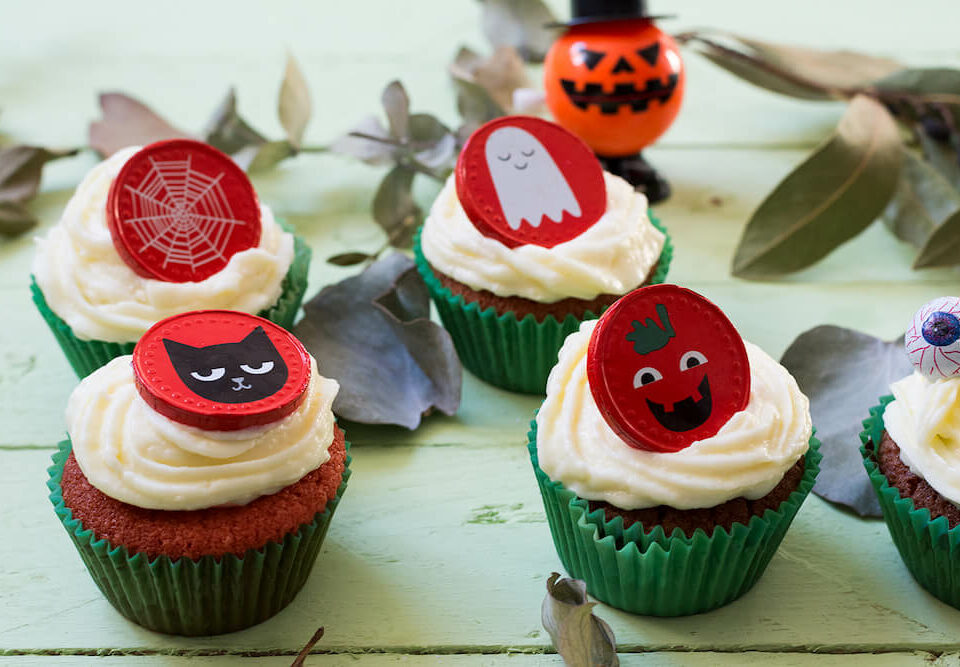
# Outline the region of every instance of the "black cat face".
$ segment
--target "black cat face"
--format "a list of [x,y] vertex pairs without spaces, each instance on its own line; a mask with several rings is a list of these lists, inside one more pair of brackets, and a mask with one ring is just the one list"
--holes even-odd
[[219,403],[248,403],[271,396],[283,387],[288,377],[287,366],[271,340],[262,327],[257,325],[242,341],[197,347],[164,338],[163,343],[175,370],[180,378],[190,390],[202,398]]

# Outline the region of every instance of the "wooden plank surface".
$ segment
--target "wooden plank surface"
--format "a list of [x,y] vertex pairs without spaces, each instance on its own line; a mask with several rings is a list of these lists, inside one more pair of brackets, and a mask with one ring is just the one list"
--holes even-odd
[[[355,447],[355,475],[313,574],[299,598],[276,618],[247,631],[215,638],[187,639],[154,634],[125,621],[101,598],[51,510],[44,485],[49,454],[63,431],[62,406],[76,381],[28,298],[32,239],[0,240],[0,298],[6,326],[0,332],[0,487],[5,491],[0,529],[0,665],[158,665],[287,664],[319,624],[328,630],[308,664],[558,665],[538,617],[546,576],[559,568],[523,443],[538,398],[513,395],[465,376],[463,407],[456,417],[431,416],[420,430],[346,425]],[[324,144],[377,107],[381,86],[399,76],[409,88],[415,110],[431,110],[455,124],[454,99],[443,68],[461,43],[487,49],[476,22],[479,5],[468,0],[344,3],[263,2],[239,10],[232,4],[174,0],[153,12],[116,0],[87,3],[9,3],[0,26],[0,132],[19,141],[68,145],[83,144],[87,123],[96,116],[96,91],[120,89],[140,97],[186,129],[199,129],[231,83],[237,86],[242,114],[271,137],[280,136],[274,100],[286,50],[298,56],[314,95],[315,117],[307,132],[310,143]],[[765,193],[829,132],[844,106],[800,102],[756,90],[690,54],[688,96],[681,117],[650,157],[670,178],[677,194],[659,210],[678,247],[671,278],[716,299],[749,338],[777,356],[800,331],[820,323],[836,323],[893,338],[919,303],[956,290],[957,270],[909,271],[911,251],[876,225],[816,267],[778,282],[752,283],[729,278],[730,259],[744,222]],[[615,629],[625,665],[959,665],[959,613],[928,596],[908,576],[881,522],[859,520],[811,497],[756,589],[729,607],[691,619],[638,618],[600,605],[596,611]],[[864,1],[786,4],[660,0],[652,8],[681,15],[665,28],[718,27],[774,41],[863,49],[914,64],[959,64],[955,35],[960,7],[932,0],[901,4]],[[322,258],[345,250],[377,248],[383,239],[367,211],[381,171],[330,155],[310,155],[254,180],[262,199],[295,225],[314,247],[310,293],[353,272],[324,264]],[[48,226],[54,223],[76,183],[96,160],[90,153],[52,165],[33,209]],[[428,202],[437,186],[425,183],[420,194]]]

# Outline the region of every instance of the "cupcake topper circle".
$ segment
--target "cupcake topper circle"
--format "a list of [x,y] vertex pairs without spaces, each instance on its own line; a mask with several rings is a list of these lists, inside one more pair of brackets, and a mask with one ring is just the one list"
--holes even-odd
[[673,285],[666,284],[639,288],[614,303],[599,320],[588,344],[587,373],[591,391],[600,412],[610,427],[631,447],[658,452],[676,452],[715,434],[735,413],[746,408],[750,392],[750,371],[745,346],[738,332],[719,308],[696,292]]
[[204,310],[185,313],[162,320],[148,330],[136,345],[132,361],[136,386],[141,397],[157,412],[173,420],[206,430],[230,431],[272,423],[292,413],[303,402],[311,375],[311,359],[303,345],[289,332],[268,320],[249,314],[224,310]]
[[470,136],[459,156],[455,172],[457,195],[466,214],[480,233],[513,248],[527,244],[533,244],[548,248],[577,237],[599,220],[606,210],[606,188],[602,168],[590,149],[577,137],[554,123],[531,117],[510,116],[493,120],[483,125]]
[[907,355],[914,367],[925,375],[933,379],[960,376],[960,297],[940,297],[927,303],[916,312],[904,339]]
[[261,231],[260,207],[254,190],[246,175],[229,156],[206,144],[194,140],[179,139],[152,143],[134,154],[123,166],[111,185],[106,208],[107,224],[117,251],[126,264],[141,277],[171,282],[199,282],[222,270],[234,254],[259,245]]

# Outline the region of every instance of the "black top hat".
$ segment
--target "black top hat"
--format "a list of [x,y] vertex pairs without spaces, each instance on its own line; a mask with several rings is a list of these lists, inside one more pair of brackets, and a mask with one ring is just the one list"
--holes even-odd
[[572,26],[590,23],[625,20],[671,18],[670,16],[662,15],[649,15],[646,10],[646,0],[571,0],[571,20],[565,23],[561,22],[549,24],[554,27],[561,26]]

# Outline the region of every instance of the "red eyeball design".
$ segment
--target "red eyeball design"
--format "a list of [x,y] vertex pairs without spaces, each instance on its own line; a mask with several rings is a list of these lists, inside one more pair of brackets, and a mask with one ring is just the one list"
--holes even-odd
[[905,347],[911,363],[922,373],[931,379],[948,378],[960,376],[960,319],[960,297],[941,297],[926,304],[917,311],[905,336]]
[[236,430],[272,423],[292,413],[304,400],[311,376],[311,359],[303,345],[289,332],[266,319],[236,311],[208,310],[180,314],[161,321],[146,332],[133,351],[133,364],[136,386],[143,399],[156,411],[173,420],[207,430]]
[[111,185],[107,205],[107,223],[118,253],[127,265],[140,276],[170,282],[198,282],[222,270],[234,254],[258,246],[261,234],[261,220],[259,203],[249,179],[230,157],[202,142],[184,139],[156,142],[135,153],[124,165]]
[[742,339],[730,321],[714,304],[693,291],[672,285],[657,285],[638,289],[619,300],[605,312],[594,329],[588,348],[587,373],[592,394],[601,414],[612,429],[630,446],[657,452],[677,452],[700,440],[715,435],[732,416],[746,407],[750,392],[749,364]]
[[577,237],[599,220],[606,210],[606,189],[602,167],[590,149],[578,138],[554,123],[531,117],[503,117],[489,122],[471,135],[460,154],[456,167],[455,178],[458,197],[466,214],[481,233],[512,248],[527,244],[533,244],[548,248]]

